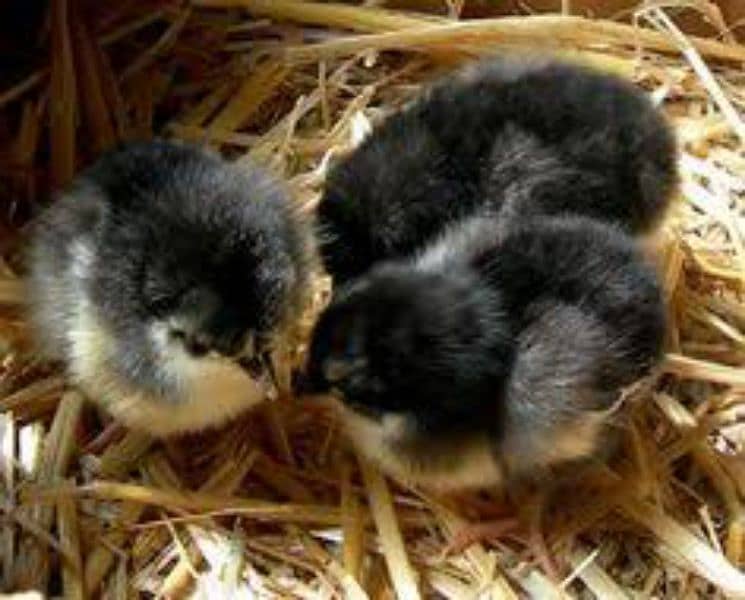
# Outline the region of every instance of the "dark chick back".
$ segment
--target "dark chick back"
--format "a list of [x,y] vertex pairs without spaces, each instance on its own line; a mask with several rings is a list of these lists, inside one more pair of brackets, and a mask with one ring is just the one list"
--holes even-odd
[[580,217],[560,217],[529,220],[520,225],[507,227],[502,242],[474,258],[474,263],[492,287],[501,290],[507,309],[522,330],[536,317],[535,306],[551,304],[574,306],[613,333],[613,342],[603,352],[613,352],[617,358],[613,373],[606,373],[610,386],[627,385],[642,375],[659,357],[665,326],[665,320],[659,283],[652,268],[644,262],[633,240],[618,228]]
[[[513,331],[511,367],[494,391],[492,408],[483,405],[475,422],[486,428],[495,458],[506,481],[541,481],[550,476],[561,476],[581,465],[606,459],[616,449],[620,428],[612,413],[624,389],[650,373],[661,357],[665,326],[661,289],[653,270],[645,263],[632,238],[617,227],[585,218],[569,217],[526,219],[520,224],[477,219],[461,223],[426,252],[420,262],[448,272],[468,268],[476,271],[480,284],[500,295],[502,309],[491,326]],[[446,256],[440,264],[430,259],[437,256]],[[446,253],[438,249],[439,243],[449,248]]]
[[[462,221],[438,239],[415,261],[407,261],[415,270],[451,277],[469,271],[476,285],[485,287],[500,298],[500,311],[492,313],[495,323],[508,323],[514,339],[543,319],[543,313],[548,311],[555,315],[544,327],[544,333],[566,344],[573,334],[579,336],[582,328],[578,321],[581,316],[587,321],[587,329],[603,330],[594,351],[603,365],[598,382],[613,390],[631,383],[644,375],[660,356],[665,328],[665,318],[660,285],[652,267],[645,262],[633,239],[616,226],[608,225],[583,217],[567,216],[525,220],[520,224],[479,217]],[[556,315],[567,314],[568,328],[560,323]]]
[[519,61],[496,59],[478,63],[435,85],[416,109],[444,146],[451,149],[454,160],[473,166],[473,176],[481,179],[485,195],[490,198],[503,198],[505,190],[519,188],[529,192],[522,195],[519,214],[579,214],[614,223],[635,234],[653,227],[664,212],[676,181],[676,150],[674,136],[660,113],[639,89],[621,79],[574,65],[539,59]]
[[527,222],[510,230],[498,245],[474,258],[474,264],[493,288],[500,289],[506,308],[517,332],[515,358],[505,389],[500,435],[495,438],[495,450],[508,473],[517,478],[540,478],[548,471],[589,460],[601,460],[614,449],[618,431],[608,414],[621,396],[621,391],[649,373],[661,357],[665,326],[665,318],[660,287],[651,268],[644,263],[631,238],[617,228],[582,218],[564,217]]
[[442,79],[406,108],[382,123],[365,142],[330,171],[318,211],[323,238],[322,253],[325,266],[338,283],[362,274],[377,261],[418,253],[451,223],[478,212],[518,219],[538,215],[578,214],[613,223],[634,234],[652,228],[664,213],[676,180],[674,139],[664,120],[640,91],[619,79],[566,64],[537,60],[489,59]]

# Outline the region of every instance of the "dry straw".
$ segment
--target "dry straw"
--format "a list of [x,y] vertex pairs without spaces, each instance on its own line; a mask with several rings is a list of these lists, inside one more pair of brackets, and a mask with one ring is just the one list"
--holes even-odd
[[[494,15],[476,20],[456,19],[459,9],[478,3],[449,1],[430,13],[381,8],[386,2],[336,3],[289,0],[219,0],[94,3],[58,0],[38,26],[42,49],[34,70],[18,73],[0,94],[2,150],[3,194],[9,201],[0,221],[0,555],[1,588],[75,598],[150,595],[166,597],[353,598],[626,598],[745,597],[745,256],[744,47],[736,43],[711,1],[647,3],[626,22],[569,17],[570,2],[556,2],[565,15]],[[42,364],[33,354],[23,313],[21,252],[30,215],[46,195],[113,142],[160,133],[210,144],[234,160],[255,159],[287,179],[300,207],[312,210],[329,162],[350,149],[372,125],[411,97],[422,84],[470,57],[505,50],[542,49],[634,80],[662,105],[680,134],[681,187],[662,231],[645,245],[659,266],[669,315],[668,354],[657,375],[631,391],[625,403],[629,444],[615,463],[576,482],[571,492],[515,504],[496,492],[436,498],[386,478],[350,453],[332,415],[324,407],[285,397],[217,432],[160,442],[107,423],[69,387],[55,366]],[[447,554],[448,543],[467,525],[496,518],[516,519],[522,526],[514,533]],[[722,34],[715,39],[686,35],[677,19],[683,8],[704,13]],[[319,279],[317,309],[324,303],[329,282]],[[296,348],[284,370],[302,363],[303,348]],[[314,318],[309,313],[300,325],[307,333]]]

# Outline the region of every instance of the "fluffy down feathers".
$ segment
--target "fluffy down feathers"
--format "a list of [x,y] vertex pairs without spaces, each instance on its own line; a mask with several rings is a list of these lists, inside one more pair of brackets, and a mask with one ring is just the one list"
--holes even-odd
[[387,118],[364,142],[330,171],[318,210],[323,237],[321,252],[325,267],[338,284],[360,275],[380,260],[406,256],[420,250],[450,224],[472,214],[496,214],[503,218],[567,214],[585,215],[618,225],[627,232],[638,233],[651,229],[663,215],[676,182],[675,140],[663,117],[638,89],[614,77],[580,67],[537,58],[531,60],[493,59],[480,62],[435,83],[405,109]]
[[318,321],[309,350],[307,389],[335,395],[352,442],[388,471],[413,482],[441,488],[472,487],[539,479],[606,456],[613,449],[617,431],[610,416],[624,388],[649,372],[660,358],[665,322],[659,283],[630,236],[650,231],[664,215],[676,182],[675,141],[663,118],[638,90],[615,78],[553,61],[496,59],[478,63],[434,84],[402,111],[389,117],[352,153],[331,170],[319,208],[323,261],[337,285],[332,303]]
[[128,425],[162,435],[213,426],[260,401],[269,389],[266,372],[269,355],[287,332],[304,303],[313,251],[309,226],[295,212],[280,185],[257,169],[241,170],[196,147],[159,141],[130,144],[106,155],[76,179],[70,189],[41,216],[31,245],[28,296],[41,351],[51,358],[62,361],[75,381],[96,401]]
[[606,418],[624,388],[646,374],[659,358],[664,331],[664,315],[659,287],[653,272],[642,261],[630,239],[617,228],[580,217],[554,217],[505,227],[492,218],[476,218],[453,227],[417,258],[382,264],[339,294],[319,320],[310,350],[308,374],[310,390],[336,394],[353,441],[391,472],[411,481],[442,488],[486,485],[534,478],[595,457],[612,447],[613,429]]

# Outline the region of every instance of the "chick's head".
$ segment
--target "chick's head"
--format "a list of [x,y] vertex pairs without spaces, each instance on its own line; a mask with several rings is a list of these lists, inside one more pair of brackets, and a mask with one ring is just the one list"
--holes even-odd
[[444,431],[451,432],[480,426],[484,412],[498,405],[500,384],[509,367],[511,353],[510,328],[499,307],[499,298],[467,273],[440,273],[420,271],[407,266],[385,265],[339,292],[316,326],[311,345],[308,368],[309,387],[315,392],[336,392],[346,408],[372,419],[381,420],[387,415],[405,416],[414,435]]
[[93,280],[93,293],[104,317],[116,331],[146,329],[146,338],[158,349],[177,349],[197,358],[210,353],[232,358],[251,360],[261,354],[294,311],[294,302],[300,293],[303,244],[281,189],[258,173],[245,173],[205,163],[203,158],[192,173],[182,166],[182,173],[159,186],[157,192],[113,201],[102,221],[101,246]]

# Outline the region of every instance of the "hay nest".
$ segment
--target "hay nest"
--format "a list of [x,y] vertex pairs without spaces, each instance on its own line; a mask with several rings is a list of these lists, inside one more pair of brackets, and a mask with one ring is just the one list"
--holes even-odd
[[[515,598],[744,597],[745,459],[745,233],[745,124],[740,116],[745,104],[744,52],[711,1],[652,3],[617,20],[595,20],[562,14],[496,16],[484,2],[406,2],[409,8],[427,4],[431,12],[384,9],[371,0],[360,5],[278,0],[216,0],[103,3],[55,0],[48,10],[26,11],[9,40],[10,47],[39,50],[22,54],[0,97],[2,219],[0,223],[0,574],[5,591],[37,590],[50,596],[126,598],[134,595],[279,598]],[[571,492],[536,498],[517,506],[490,492],[441,499],[386,479],[348,450],[331,413],[285,397],[217,432],[158,442],[107,424],[52,366],[35,361],[22,313],[20,252],[26,224],[51,190],[68,182],[76,171],[117,140],[161,134],[209,143],[233,159],[255,158],[287,179],[300,204],[313,208],[329,159],[351,148],[369,127],[414,94],[419,85],[467,58],[507,48],[541,47],[635,80],[665,106],[680,135],[682,182],[675,206],[656,243],[671,322],[666,359],[658,374],[628,397],[628,442],[619,461],[575,484]],[[442,551],[461,526],[501,515],[518,516],[533,539],[504,537],[448,556]],[[706,39],[685,34],[678,9],[669,5],[683,4],[705,16],[714,34]],[[319,308],[329,283],[318,281]]]

